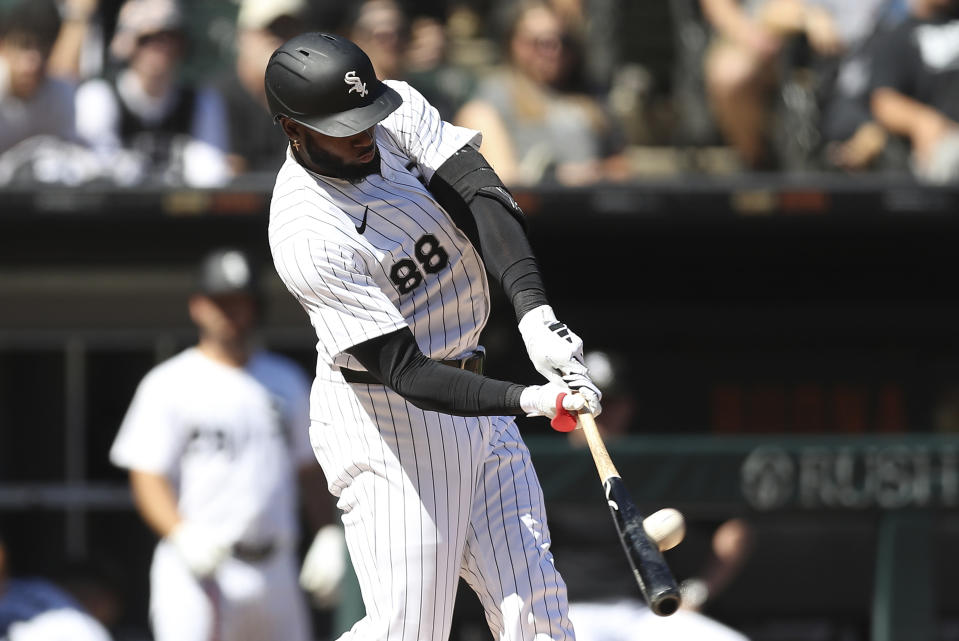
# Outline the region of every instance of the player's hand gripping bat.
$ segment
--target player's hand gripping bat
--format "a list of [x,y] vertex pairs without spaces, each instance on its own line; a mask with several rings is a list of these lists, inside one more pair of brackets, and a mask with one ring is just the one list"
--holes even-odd
[[608,453],[591,414],[584,412],[577,415],[604,487],[610,511],[621,542],[643,596],[654,613],[661,616],[671,615],[679,608],[681,601],[678,586],[656,542],[650,538],[643,526],[643,516],[633,502]]

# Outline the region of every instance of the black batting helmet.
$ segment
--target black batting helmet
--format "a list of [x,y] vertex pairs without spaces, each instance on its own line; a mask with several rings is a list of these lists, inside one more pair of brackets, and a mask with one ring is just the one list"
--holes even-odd
[[195,290],[199,293],[211,296],[238,293],[245,293],[258,298],[259,292],[257,270],[250,256],[242,250],[237,248],[219,248],[208,253],[201,262],[197,277]]
[[382,120],[400,106],[402,100],[399,94],[376,78],[370,58],[356,44],[343,37],[327,33],[311,32],[293,37],[278,48],[271,56],[265,74],[265,86],[268,103],[274,120],[284,116],[320,133],[335,137],[350,136],[365,130]]

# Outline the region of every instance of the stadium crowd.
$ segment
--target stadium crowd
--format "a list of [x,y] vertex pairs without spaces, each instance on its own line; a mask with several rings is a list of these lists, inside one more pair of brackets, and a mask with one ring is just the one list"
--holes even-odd
[[910,172],[922,181],[941,184],[959,179],[959,1],[947,0],[670,0],[672,72],[665,79],[625,53],[628,40],[645,37],[644,26],[629,21],[625,0],[452,0],[423,3],[382,0],[342,3],[319,0],[229,0],[184,4],[176,0],[0,0],[0,184],[90,184],[216,187],[277,170],[284,152],[284,134],[270,122],[261,78],[270,53],[289,36],[307,29],[346,34],[371,54],[378,76],[406,80],[435,104],[446,120],[484,130],[483,152],[510,185],[581,185],[703,167],[653,150],[720,150],[725,161],[714,171]]

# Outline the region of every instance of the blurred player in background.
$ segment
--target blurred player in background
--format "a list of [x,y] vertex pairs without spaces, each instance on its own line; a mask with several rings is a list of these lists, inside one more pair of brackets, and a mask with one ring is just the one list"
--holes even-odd
[[[298,585],[295,563],[298,523],[297,476],[301,484],[307,521],[317,529],[332,519],[332,508],[308,440],[308,385],[304,374],[288,360],[257,347],[253,336],[260,308],[256,274],[247,254],[233,248],[212,252],[202,263],[197,289],[188,302],[190,315],[199,330],[198,343],[156,367],[141,381],[111,450],[111,462],[128,470],[136,506],[145,521],[161,538],[154,555],[150,576],[150,621],[156,641],[276,641],[304,641],[310,638],[307,604]],[[335,579],[318,586],[319,598],[330,598]],[[311,552],[312,563],[322,563],[324,555]],[[327,530],[322,530],[316,541],[328,541]],[[325,572],[312,567],[311,575]]]

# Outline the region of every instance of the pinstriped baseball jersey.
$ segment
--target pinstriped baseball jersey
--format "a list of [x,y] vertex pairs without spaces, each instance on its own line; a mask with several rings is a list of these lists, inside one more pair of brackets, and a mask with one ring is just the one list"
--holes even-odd
[[387,81],[404,99],[400,107],[373,128],[381,159],[380,171],[353,183],[308,172],[290,153],[277,177],[268,232],[277,273],[307,312],[317,335],[317,365],[311,400],[311,442],[343,516],[345,538],[364,597],[366,614],[340,641],[447,641],[458,582],[462,576],[481,599],[493,634],[504,641],[572,641],[573,633],[567,616],[566,587],[552,563],[540,487],[513,417],[458,417],[419,409],[386,386],[346,383],[339,368],[364,369],[346,350],[366,340],[409,326],[421,351],[433,359],[459,358],[474,350],[489,313],[488,283],[481,256],[425,187],[437,168],[465,144],[479,144],[479,133],[442,122],[434,108],[406,83]]
[[312,173],[297,163],[290,153],[278,175],[271,206],[269,237],[276,268],[283,281],[307,312],[318,336],[318,378],[326,379],[332,368],[364,369],[345,349],[372,338],[409,325],[422,352],[433,359],[457,358],[474,350],[489,313],[488,285],[482,260],[473,246],[425,187],[436,168],[466,143],[479,143],[479,133],[442,122],[434,109],[405,82],[386,81],[403,96],[403,105],[375,128],[375,140],[381,154],[381,172],[356,183]]

